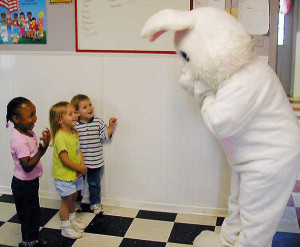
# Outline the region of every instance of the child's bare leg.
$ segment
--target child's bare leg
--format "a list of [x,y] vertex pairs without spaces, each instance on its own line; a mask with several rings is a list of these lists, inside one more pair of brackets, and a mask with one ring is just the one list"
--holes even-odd
[[69,213],[71,212],[73,196],[71,195],[65,197],[61,197],[61,204],[59,212],[60,217],[61,221],[65,221],[69,220]]
[[61,221],[62,231],[62,235],[69,238],[76,239],[81,238],[82,234],[81,233],[76,231],[71,223],[72,223],[72,216],[74,220],[75,212],[75,206],[74,195],[75,194],[76,197],[76,193],[74,193],[74,194],[61,198],[61,206],[59,212],[60,217]]
[[82,223],[76,219],[76,204],[77,192],[73,194],[72,195],[72,204],[70,208],[69,218],[72,225],[78,229],[82,230],[86,228],[86,225],[83,223]]
[[70,194],[71,199],[69,207],[69,213],[75,213],[76,209],[76,204],[77,192],[73,193],[71,196]]

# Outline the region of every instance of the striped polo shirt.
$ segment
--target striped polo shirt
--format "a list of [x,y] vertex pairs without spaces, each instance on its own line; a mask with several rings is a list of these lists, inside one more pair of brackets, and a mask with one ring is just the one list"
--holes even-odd
[[78,132],[79,136],[80,148],[84,156],[85,164],[88,168],[98,168],[104,165],[103,152],[103,140],[108,139],[107,131],[107,127],[103,120],[97,117],[93,117],[87,124],[82,122],[78,119],[76,128]]

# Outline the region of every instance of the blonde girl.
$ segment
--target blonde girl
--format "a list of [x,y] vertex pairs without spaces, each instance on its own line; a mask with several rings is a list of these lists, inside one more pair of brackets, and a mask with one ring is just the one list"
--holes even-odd
[[83,180],[82,176],[86,173],[86,169],[83,156],[80,150],[79,141],[77,132],[74,128],[77,123],[77,115],[73,106],[73,105],[68,102],[63,101],[52,106],[50,110],[50,125],[52,134],[53,152],[53,161],[52,174],[56,188],[56,189],[61,197],[61,204],[59,212],[62,229],[62,235],[69,238],[76,239],[81,238],[82,236],[81,230],[85,229],[85,225],[77,220],[75,216],[75,200],[77,196],[77,191],[83,189]]

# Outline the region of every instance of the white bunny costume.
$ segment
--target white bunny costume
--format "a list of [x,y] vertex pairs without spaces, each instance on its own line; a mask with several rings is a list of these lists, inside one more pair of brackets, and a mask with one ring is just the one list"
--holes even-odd
[[206,125],[219,141],[226,153],[229,162],[232,168],[231,194],[228,201],[229,215],[224,221],[220,235],[210,232],[203,232],[195,239],[194,246],[201,247],[233,246],[238,247],[271,247],[273,237],[295,183],[300,166],[300,128],[280,82],[276,75],[268,65],[258,59],[253,49],[251,38],[242,26],[235,18],[220,10],[208,7],[187,11],[182,11],[167,9],[159,12],[151,17],[146,23],[141,34],[153,41],[165,31],[175,31],[175,44],[176,50],[185,63],[181,73],[180,82],[187,91],[193,94],[201,106],[201,112]]

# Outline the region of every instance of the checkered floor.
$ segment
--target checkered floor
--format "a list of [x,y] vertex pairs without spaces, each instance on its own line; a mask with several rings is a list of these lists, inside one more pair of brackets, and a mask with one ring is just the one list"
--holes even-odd
[[[202,230],[209,230],[219,232],[224,217],[169,213],[163,212],[157,212],[125,208],[104,206],[105,214],[96,216],[89,210],[89,205],[83,204],[83,212],[78,213],[80,220],[88,225],[84,233],[83,239],[75,240],[65,238],[61,236],[59,216],[58,211],[60,202],[55,200],[41,199],[42,214],[41,223],[40,237],[48,242],[48,246],[61,247],[77,246],[126,247],[186,247],[191,246],[194,239]],[[15,209],[12,196],[4,194],[0,196],[0,246],[17,246],[21,241],[20,224]],[[300,247],[300,232],[299,228],[300,220],[300,216],[297,220],[296,206],[300,207],[298,199],[293,200],[293,206],[287,207],[273,242],[273,247]]]

